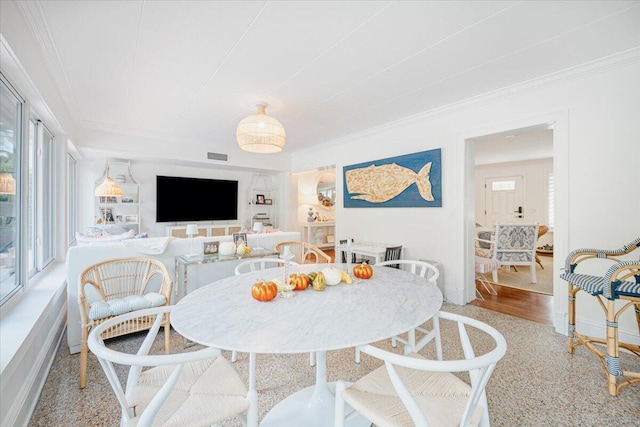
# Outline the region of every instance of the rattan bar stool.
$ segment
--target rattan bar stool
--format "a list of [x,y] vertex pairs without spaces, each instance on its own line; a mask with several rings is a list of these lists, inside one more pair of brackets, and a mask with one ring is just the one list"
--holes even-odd
[[[627,385],[640,382],[640,372],[634,372],[622,369],[619,355],[621,347],[640,357],[640,345],[619,341],[618,322],[621,314],[631,307],[635,308],[635,316],[640,334],[640,260],[629,260],[621,261],[619,257],[628,254],[640,248],[640,237],[621,248],[613,250],[591,249],[579,249],[570,253],[566,259],[565,272],[560,277],[568,282],[569,311],[568,330],[568,352],[572,354],[577,346],[584,345],[596,355],[607,377],[609,394],[613,396],[619,395],[620,389]],[[606,338],[590,337],[575,330],[576,317],[575,310],[576,294],[581,290],[597,298],[606,318]],[[614,261],[603,276],[599,276],[576,273],[577,265],[593,259],[608,259]],[[606,354],[601,346],[606,344]]]

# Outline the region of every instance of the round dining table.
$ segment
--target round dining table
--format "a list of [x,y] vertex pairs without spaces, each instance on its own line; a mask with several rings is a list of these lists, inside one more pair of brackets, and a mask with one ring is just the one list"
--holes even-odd
[[[284,279],[285,266],[233,276],[211,283],[190,293],[178,302],[171,313],[171,324],[177,332],[187,339],[206,346],[235,351],[250,353],[249,393],[255,395],[255,353],[271,354],[316,353],[316,384],[292,394],[272,408],[260,423],[260,427],[283,426],[334,426],[334,404],[333,385],[326,382],[326,352],[372,343],[404,333],[424,323],[436,314],[441,307],[443,299],[441,291],[424,278],[399,269],[373,266],[373,275],[369,280],[355,279],[353,283],[328,286],[322,291],[316,291],[310,286],[307,290],[294,292],[291,298],[278,297],[270,302],[259,302],[251,296],[251,286],[259,280]],[[319,271],[331,265],[325,264],[304,264],[289,267],[288,274]],[[253,404],[247,415],[247,424],[252,427],[258,424],[257,406]],[[370,422],[356,416],[347,426],[369,426]],[[334,264],[338,268],[345,269],[345,264]]]

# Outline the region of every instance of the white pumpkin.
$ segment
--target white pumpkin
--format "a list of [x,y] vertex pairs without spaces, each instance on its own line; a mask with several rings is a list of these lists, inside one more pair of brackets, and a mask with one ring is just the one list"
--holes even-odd
[[234,255],[236,252],[236,247],[234,243],[232,242],[221,242],[219,246],[219,253],[222,255],[227,256]]
[[325,278],[326,285],[331,286],[337,285],[341,282],[342,276],[341,270],[333,267],[328,267],[321,270]]

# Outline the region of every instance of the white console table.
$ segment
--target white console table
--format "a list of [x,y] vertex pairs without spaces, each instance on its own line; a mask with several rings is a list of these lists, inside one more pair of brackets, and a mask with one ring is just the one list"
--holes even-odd
[[174,295],[176,303],[188,293],[188,288],[187,267],[191,265],[195,265],[212,263],[230,261],[237,261],[252,258],[269,257],[278,256],[278,252],[267,249],[254,249],[250,252],[243,255],[232,255],[226,256],[219,254],[208,256],[189,257],[184,255],[175,256],[175,278]]
[[[322,221],[320,222],[308,222],[303,225],[302,239],[306,242],[312,244],[322,249],[333,249],[335,245],[335,221]],[[318,233],[319,229],[322,237],[320,240],[318,237]],[[332,236],[332,238],[327,239],[328,236]]]

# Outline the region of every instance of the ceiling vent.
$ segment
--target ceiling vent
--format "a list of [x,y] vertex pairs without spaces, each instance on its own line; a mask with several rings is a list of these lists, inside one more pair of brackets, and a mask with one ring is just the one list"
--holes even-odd
[[208,152],[207,154],[207,158],[211,160],[228,161],[228,155],[226,154],[216,153]]

